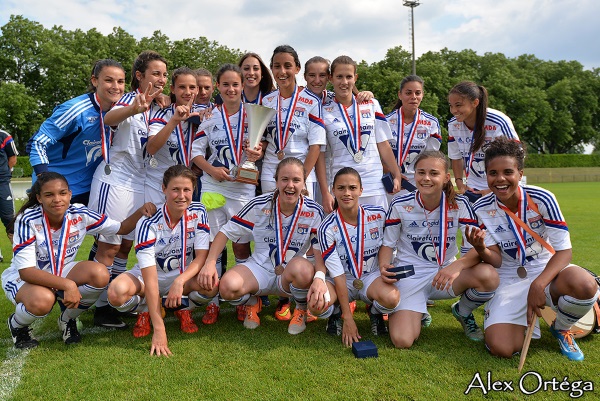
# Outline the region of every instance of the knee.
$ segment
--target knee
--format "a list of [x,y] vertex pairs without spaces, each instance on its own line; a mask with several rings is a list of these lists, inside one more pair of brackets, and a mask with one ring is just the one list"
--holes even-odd
[[596,296],[598,289],[598,285],[593,278],[589,277],[591,278],[586,280],[580,285],[575,288],[576,296],[579,299],[590,299]]
[[493,338],[486,338],[486,346],[491,354],[498,357],[503,358],[511,358],[516,350],[514,350],[510,342],[498,340]]
[[287,278],[295,287],[299,288],[303,288],[310,285],[314,275],[314,268],[310,262],[303,258],[295,258],[287,265],[286,270],[289,274]]
[[94,263],[94,266],[88,270],[90,273],[89,285],[93,286],[97,288],[102,288],[109,284],[110,276],[107,267],[100,263]]
[[243,295],[240,292],[242,287],[241,283],[239,279],[232,279],[230,275],[225,274],[219,284],[219,293],[223,299],[231,300],[236,299]]
[[43,316],[49,313],[52,309],[56,300],[56,298],[53,292],[49,290],[42,290],[37,293],[35,297],[33,297],[24,303],[27,310],[32,314],[38,316]]
[[382,299],[377,301],[386,308],[390,309],[394,309],[398,304],[400,301],[400,294],[399,290],[395,287],[394,287],[389,291],[385,292],[381,298]]
[[120,306],[126,303],[134,294],[130,294],[129,288],[123,280],[116,279],[109,286],[107,291],[108,299],[109,303],[114,306]]
[[498,287],[500,282],[498,273],[494,267],[486,263],[481,263],[478,276],[480,281],[480,285],[482,286],[485,291],[494,291]]
[[390,332],[390,338],[395,348],[403,349],[407,349],[411,347],[413,344],[415,340],[415,338],[411,338],[410,336],[406,336],[406,334],[402,335],[399,333],[394,333]]

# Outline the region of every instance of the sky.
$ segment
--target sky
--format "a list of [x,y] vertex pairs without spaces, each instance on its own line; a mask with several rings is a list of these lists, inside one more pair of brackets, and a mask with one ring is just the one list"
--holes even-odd
[[[315,55],[331,59],[343,54],[372,63],[383,59],[388,49],[399,45],[410,51],[410,9],[402,5],[402,0],[237,0],[173,2],[153,0],[51,0],[0,0],[0,26],[6,24],[11,14],[22,15],[49,28],[60,24],[67,30],[95,28],[104,34],[109,34],[116,25],[121,27],[138,39],[151,35],[158,29],[172,40],[203,36],[229,48],[257,52],[267,61],[278,44],[289,44],[296,49],[302,62]],[[416,56],[428,51],[473,49],[481,55],[487,52],[502,53],[509,58],[530,53],[543,60],[578,60],[586,69],[600,68],[600,24],[596,23],[600,12],[600,0],[421,0],[419,6],[414,8]],[[165,7],[169,2],[178,6]]]

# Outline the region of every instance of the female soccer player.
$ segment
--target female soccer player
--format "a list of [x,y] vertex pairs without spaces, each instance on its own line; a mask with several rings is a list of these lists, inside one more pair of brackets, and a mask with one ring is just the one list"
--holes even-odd
[[304,256],[307,250],[312,247],[312,240],[323,217],[322,207],[301,193],[305,185],[305,172],[303,163],[299,159],[288,157],[280,162],[275,173],[276,185],[275,192],[262,195],[248,202],[219,232],[212,243],[206,263],[200,273],[200,284],[206,290],[212,290],[218,281],[216,266],[217,259],[229,239],[235,242],[250,235],[255,244],[254,251],[247,261],[227,270],[219,284],[221,297],[234,305],[245,304],[245,313],[244,326],[252,330],[260,325],[259,312],[261,308],[260,295],[274,294],[293,297],[296,302],[296,308],[288,328],[289,334],[298,334],[305,330],[306,308],[306,297],[314,272],[314,267]]
[[[472,311],[493,297],[498,281],[498,275],[490,264],[482,263],[479,255],[470,253],[457,260],[457,233],[459,229],[464,232],[466,225],[476,225],[476,219],[466,197],[455,194],[450,178],[446,157],[440,151],[423,151],[414,163],[417,191],[394,198],[387,213],[383,243],[378,256],[383,281],[396,284],[402,297],[399,305],[389,317],[389,331],[393,344],[399,348],[409,348],[419,336],[422,322],[428,318],[426,303],[427,299],[449,299],[461,294],[459,301],[452,305],[453,316],[461,323],[468,338],[475,341],[483,341],[483,334],[474,319]],[[392,262],[393,250],[397,252]],[[394,267],[401,272],[393,272]]]
[[[387,208],[387,201],[385,188],[381,180],[383,173],[382,161],[394,177],[394,194],[400,190],[401,174],[390,145],[391,133],[389,126],[379,104],[375,98],[364,102],[358,102],[352,93],[357,78],[356,69],[356,64],[349,56],[339,56],[331,64],[331,81],[333,85],[335,94],[334,99],[327,99],[323,105],[323,119],[327,133],[327,142],[331,151],[330,172],[337,172],[343,167],[350,166],[356,169],[361,176],[364,188],[360,203],[365,204],[377,205]],[[323,199],[323,204],[326,211],[331,210],[333,205],[333,198],[328,191],[323,191],[323,184],[320,182]]]
[[[216,74],[217,84],[223,103],[215,108],[211,118],[202,123],[196,135],[192,151],[193,162],[205,172],[202,178],[202,202],[207,207],[212,241],[221,228],[255,196],[255,185],[236,181],[236,172],[245,160],[255,161],[260,154],[260,145],[251,154],[244,151],[246,137],[247,123],[245,111],[242,101],[242,72],[238,66],[231,64],[224,64]],[[209,304],[203,323],[208,324],[215,323],[219,314],[218,298]],[[233,243],[234,253],[239,260],[249,257],[249,239]],[[217,270],[220,278],[222,274],[222,261],[220,257],[217,261]]]
[[484,163],[484,151],[486,146],[496,138],[504,136],[510,139],[518,140],[519,138],[509,117],[495,109],[488,108],[488,94],[486,88],[471,81],[463,81],[456,85],[450,90],[448,98],[450,110],[454,117],[448,122],[448,154],[452,162],[452,167],[458,191],[466,194],[472,203],[483,195],[490,192],[487,186]]
[[197,83],[197,77],[194,71],[186,67],[181,67],[174,71],[171,78],[171,105],[167,108],[157,111],[150,120],[146,151],[150,158],[146,169],[145,186],[145,200],[161,206],[164,202],[164,194],[161,187],[164,173],[168,167],[178,164],[190,166],[192,142],[194,138],[193,125],[188,119],[193,115],[198,115],[191,112],[198,88]]
[[439,150],[441,143],[441,132],[438,119],[419,108],[424,95],[424,81],[420,76],[410,75],[402,79],[398,93],[398,100],[392,112],[386,116],[392,132],[392,139],[390,143],[396,159],[403,175],[411,184],[415,186],[414,171],[414,162],[422,150]]
[[[551,192],[540,187],[519,185],[523,172],[525,153],[520,143],[499,137],[487,147],[485,154],[485,165],[488,185],[492,194],[481,199],[473,207],[483,229],[474,228],[466,231],[466,237],[473,246],[478,257],[496,267],[500,277],[500,284],[493,299],[486,306],[485,333],[486,344],[493,355],[509,358],[516,352],[521,350],[527,325],[536,316],[541,316],[540,309],[547,305],[556,311],[556,319],[549,329],[559,343],[561,352],[571,360],[584,360],[584,355],[573,339],[571,327],[592,308],[598,297],[598,287],[592,276],[583,269],[571,263],[572,250],[568,228],[555,197]],[[533,336],[539,339],[540,333],[537,323]]]
[[[104,124],[115,127],[112,145],[108,153],[109,157],[99,165],[95,172],[91,190],[90,208],[117,220],[122,219],[142,204],[145,198],[144,189],[146,166],[151,161],[145,160],[147,138],[151,116],[161,107],[153,100],[160,95],[167,81],[167,71],[166,60],[155,51],[143,51],[134,61],[132,72],[131,92],[124,95],[105,117]],[[96,260],[108,266],[113,278],[126,270],[127,259],[134,238],[131,234],[123,236],[99,236]],[[125,323],[120,320],[108,306],[105,293],[100,297],[95,313],[95,325],[116,328],[126,328]]]
[[2,285],[8,299],[16,305],[16,311],[8,318],[8,325],[16,348],[34,348],[40,343],[31,335],[30,325],[37,319],[45,317],[52,309],[57,298],[61,311],[58,323],[65,344],[77,343],[81,339],[75,319],[85,310],[95,303],[98,297],[108,283],[110,277],[105,265],[92,261],[75,262],[75,257],[86,235],[102,234],[106,235],[123,234],[132,231],[142,214],[152,215],[156,210],[153,204],[144,205],[121,223],[94,212],[81,204],[71,204],[72,193],[65,177],[55,172],[44,172],[39,174],[28,199],[18,212],[14,225],[14,254],[11,265],[2,273]]
[[274,90],[273,79],[269,70],[258,54],[250,52],[243,55],[237,65],[242,69],[244,89],[242,93],[242,98],[244,103],[248,103],[261,104],[263,97]]
[[320,147],[325,144],[325,130],[321,119],[318,99],[297,86],[296,77],[301,67],[300,61],[296,52],[291,46],[281,45],[274,50],[270,65],[279,89],[263,98],[263,105],[278,111],[267,127],[266,134],[263,142],[264,156],[261,174],[261,184],[263,193],[274,191],[276,187],[274,177],[275,170],[279,162],[286,157],[294,157],[300,159],[304,164],[304,168],[307,173],[307,188],[311,196],[314,196],[316,179],[313,170],[320,152]]
[[219,287],[215,286],[209,291],[205,291],[200,288],[197,279],[198,271],[205,261],[209,246],[209,227],[205,208],[201,203],[191,202],[196,180],[194,173],[188,168],[182,165],[168,167],[164,175],[163,186],[166,202],[153,217],[140,220],[136,227],[136,254],[138,262],[133,269],[120,275],[111,283],[108,290],[110,304],[122,312],[140,311],[139,317],[133,330],[134,337],[138,338],[150,334],[150,320],[154,329],[150,354],[163,355],[172,355],[168,346],[164,323],[161,314],[161,296],[166,308],[178,309],[173,313],[180,321],[181,331],[194,334],[198,329],[192,318],[191,311],[199,304],[207,304],[217,293]]
[[[380,276],[377,254],[382,242],[385,219],[385,211],[381,206],[359,205],[359,198],[362,192],[361,177],[355,169],[347,166],[336,173],[333,183],[333,193],[335,197],[334,211],[325,218],[318,230],[318,238],[320,251],[316,251],[317,270],[309,294],[309,304],[312,313],[324,317],[331,314],[326,330],[331,334],[341,334],[343,345],[351,346],[352,342],[359,341],[360,336],[348,302],[360,299],[369,304],[381,314],[392,312],[399,302],[400,294],[393,284],[385,283]],[[329,293],[330,302],[319,302],[325,293]],[[337,301],[340,305],[334,313],[331,306]],[[325,269],[331,278],[325,280]],[[384,333],[376,330],[374,334],[379,335]]]
[[34,183],[38,174],[47,171],[53,171],[62,174],[67,180],[73,193],[73,202],[87,205],[94,171],[102,159],[108,157],[107,151],[110,146],[110,132],[104,120],[104,115],[123,96],[125,84],[125,73],[121,64],[111,59],[104,59],[96,62],[92,70],[89,92],[68,101],[57,107],[50,118],[44,121],[37,132],[30,140],[27,146],[31,163],[35,172],[33,179]]

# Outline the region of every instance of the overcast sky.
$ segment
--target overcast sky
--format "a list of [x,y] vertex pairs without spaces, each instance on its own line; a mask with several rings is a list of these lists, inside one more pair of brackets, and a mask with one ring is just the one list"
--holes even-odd
[[[114,26],[120,26],[138,39],[159,30],[172,40],[204,36],[231,48],[258,52],[266,61],[270,58],[273,48],[280,44],[291,44],[298,52],[302,62],[317,54],[330,59],[342,54],[371,63],[381,60],[389,48],[399,45],[410,50],[409,29],[409,8],[402,6],[403,0],[231,0],[172,2],[152,0],[51,0],[0,0],[0,25],[4,25],[13,13],[41,23],[47,28],[58,25],[70,30],[95,28],[104,34],[109,34]],[[428,51],[438,51],[445,47],[452,50],[473,49],[479,54],[499,51],[509,57],[530,53],[544,60],[578,60],[588,69],[600,67],[600,0],[423,0],[415,10],[416,56]],[[164,7],[168,3],[179,5],[171,8]],[[196,8],[187,4],[199,3]]]

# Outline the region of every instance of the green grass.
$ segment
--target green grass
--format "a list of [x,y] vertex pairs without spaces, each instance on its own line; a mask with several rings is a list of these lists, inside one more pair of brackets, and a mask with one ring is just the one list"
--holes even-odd
[[[253,331],[244,329],[236,319],[233,308],[224,304],[220,320],[215,326],[202,326],[197,334],[182,334],[174,317],[168,314],[166,324],[170,347],[174,354],[170,359],[148,356],[150,338],[134,339],[129,331],[118,332],[92,328],[91,313],[83,313],[84,335],[81,345],[66,347],[61,341],[56,324],[57,310],[34,328],[42,346],[26,354],[14,350],[5,324],[0,325],[0,353],[5,358],[0,375],[0,398],[13,378],[19,361],[25,360],[18,385],[11,394],[14,400],[241,400],[289,399],[339,400],[455,400],[461,398],[482,399],[482,392],[475,388],[467,397],[463,393],[477,372],[483,377],[490,371],[494,380],[513,381],[514,392],[493,392],[487,395],[488,399],[500,400],[529,399],[533,400],[568,399],[568,392],[545,390],[526,398],[518,389],[518,382],[522,375],[517,372],[518,358],[504,360],[489,356],[482,344],[468,341],[448,309],[453,301],[438,301],[430,311],[434,321],[410,350],[395,350],[388,337],[376,338],[370,334],[368,318],[361,303],[357,309],[356,320],[363,339],[372,339],[379,348],[379,359],[354,359],[350,350],[343,347],[340,340],[326,335],[324,320],[309,324],[306,332],[298,336],[287,335],[287,325],[273,318],[274,305],[263,310],[261,327]],[[556,194],[570,228],[574,251],[573,261],[600,274],[597,236],[600,211],[592,205],[600,198],[600,187],[595,183],[542,184]],[[524,371],[536,371],[546,380],[597,380],[600,363],[600,336],[591,335],[578,341],[587,358],[581,363],[570,362],[560,354],[556,343],[542,322],[543,338],[532,342]],[[1,317],[6,318],[14,308],[5,298],[0,301]],[[1,242],[5,260],[0,269],[8,267],[9,246],[4,237]],[[597,390],[582,399],[599,399]],[[198,323],[204,310],[198,310],[194,315]],[[476,311],[476,318],[481,323],[482,311]],[[87,249],[81,249],[80,260],[87,254]]]

